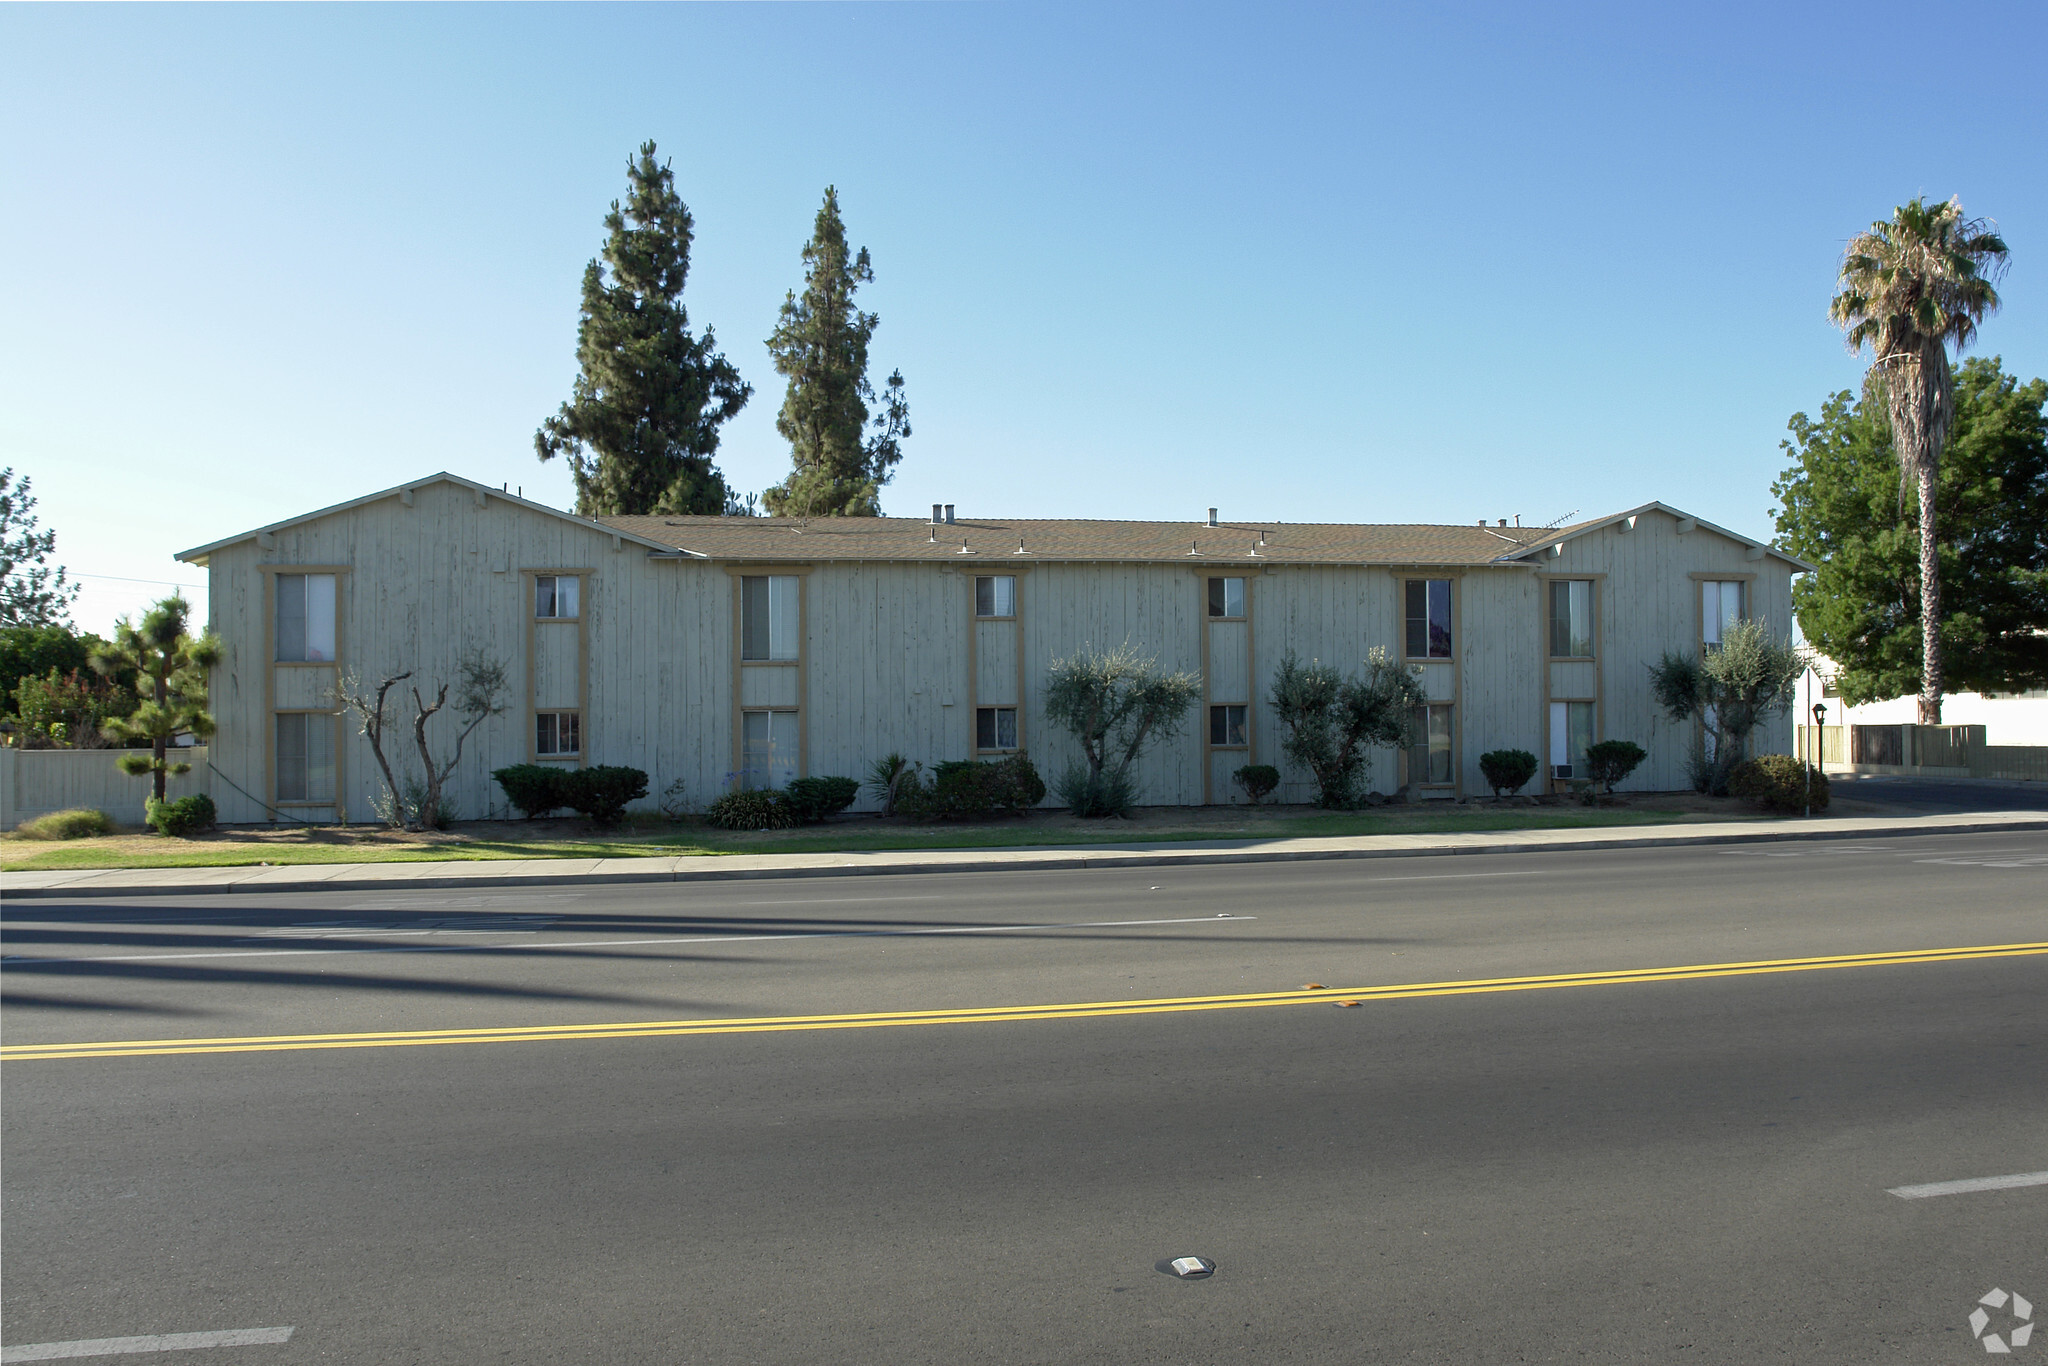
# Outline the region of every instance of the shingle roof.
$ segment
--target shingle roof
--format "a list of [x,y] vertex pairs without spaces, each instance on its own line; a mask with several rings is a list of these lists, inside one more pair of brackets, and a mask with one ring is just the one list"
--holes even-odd
[[862,561],[957,560],[964,553],[984,560],[1098,562],[1266,561],[1278,564],[1320,563],[1479,566],[1514,557],[1558,535],[1541,529],[1415,524],[1203,523],[1049,519],[967,519],[936,525],[922,518],[763,518],[618,516],[597,518],[601,525],[687,553],[719,560]]

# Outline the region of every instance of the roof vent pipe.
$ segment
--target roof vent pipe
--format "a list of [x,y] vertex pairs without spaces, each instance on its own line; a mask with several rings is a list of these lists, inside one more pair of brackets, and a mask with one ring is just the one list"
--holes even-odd
[[1207,511],[1207,525],[1213,527],[1218,525],[1218,509],[1214,507],[1210,507]]
[[933,503],[931,510],[931,523],[935,525],[940,523],[943,519],[943,505],[938,503]]
[[955,505],[946,503],[943,507],[944,521],[948,524],[954,523],[955,519]]

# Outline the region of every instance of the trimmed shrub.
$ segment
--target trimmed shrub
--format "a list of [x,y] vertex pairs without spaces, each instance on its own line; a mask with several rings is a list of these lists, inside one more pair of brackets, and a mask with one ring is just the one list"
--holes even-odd
[[1812,810],[1826,810],[1830,800],[1829,784],[1824,772],[1790,756],[1771,755],[1746,760],[1736,765],[1728,775],[1728,794],[1770,810],[1785,812],[1801,812],[1806,809],[1810,795]]
[[780,794],[772,791],[752,789],[735,789],[718,796],[706,808],[703,820],[715,827],[734,830],[760,830],[789,828],[797,823]]
[[68,840],[107,835],[114,833],[114,823],[106,813],[96,809],[76,808],[48,813],[19,825],[14,833],[20,838],[35,840]]
[[1086,767],[1078,764],[1067,768],[1055,785],[1056,796],[1076,816],[1091,818],[1128,817],[1136,802],[1136,786],[1126,769],[1107,769],[1099,774],[1091,774]]
[[1236,769],[1232,776],[1233,780],[1244,792],[1251,804],[1256,804],[1279,787],[1280,777],[1278,769],[1270,765],[1247,765]]
[[796,822],[802,824],[817,823],[848,808],[858,797],[860,784],[854,779],[845,777],[808,777],[791,780],[780,795]]
[[628,803],[646,796],[648,791],[647,776],[644,771],[631,767],[599,765],[564,772],[563,803],[599,824],[613,824],[620,820]]
[[173,837],[183,837],[208,829],[215,823],[217,812],[214,802],[205,794],[195,794],[167,802],[159,802],[153,796],[146,801],[146,820],[160,834]]
[[1535,754],[1519,749],[1488,751],[1480,756],[1479,763],[1483,777],[1498,798],[1514,794],[1534,777],[1539,766]]
[[1607,740],[1589,746],[1586,753],[1588,776],[1602,792],[1612,792],[1614,786],[1627,778],[1648,757],[1643,748],[1633,742],[1624,740]]
[[1019,814],[1038,804],[1046,795],[1046,786],[1025,753],[1020,751],[995,761],[946,761],[937,766],[929,786],[913,779],[902,783],[897,798],[897,810],[922,820],[945,819]]
[[492,776],[499,784],[509,803],[531,820],[570,804],[567,795],[568,781],[577,771],[558,766],[528,763],[511,766],[493,771]]

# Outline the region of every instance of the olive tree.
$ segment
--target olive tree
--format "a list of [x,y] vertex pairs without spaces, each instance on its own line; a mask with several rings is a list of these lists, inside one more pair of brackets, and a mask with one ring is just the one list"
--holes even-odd
[[1309,771],[1318,786],[1318,806],[1345,810],[1357,805],[1369,772],[1371,747],[1396,747],[1408,741],[1415,709],[1427,700],[1413,676],[1390,659],[1385,650],[1375,649],[1365,662],[1363,674],[1347,676],[1319,660],[1303,665],[1290,649],[1275,676],[1269,703],[1285,731],[1281,750],[1291,762]]
[[1177,735],[1202,692],[1201,675],[1191,672],[1164,674],[1155,658],[1142,656],[1127,642],[1111,652],[1099,653],[1085,648],[1074,656],[1052,660],[1047,679],[1045,708],[1048,720],[1069,729],[1080,743],[1086,765],[1074,765],[1053,786],[1077,816],[1124,815],[1136,801],[1132,766],[1152,743]]
[[1740,621],[1725,628],[1721,644],[1698,656],[1667,651],[1650,668],[1652,691],[1660,707],[1674,721],[1702,720],[1713,740],[1710,762],[1700,765],[1694,779],[1696,786],[1718,795],[1726,790],[1727,774],[1746,754],[1750,736],[1765,719],[1786,713],[1795,702],[1797,682],[1810,662],[1808,654],[1758,621]]

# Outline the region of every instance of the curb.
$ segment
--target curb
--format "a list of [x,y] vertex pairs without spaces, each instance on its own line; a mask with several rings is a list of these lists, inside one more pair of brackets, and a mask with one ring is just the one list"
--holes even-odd
[[1699,833],[1592,839],[1559,838],[1535,843],[1497,842],[1414,848],[1372,847],[1349,849],[1212,849],[1177,852],[1077,852],[1062,856],[911,862],[871,866],[855,864],[777,868],[693,868],[536,876],[504,873],[397,878],[266,880],[256,884],[247,878],[166,886],[64,886],[0,890],[6,900],[125,896],[169,896],[336,891],[478,889],[538,886],[570,882],[605,885],[734,881],[791,878],[1138,868],[1214,864],[1245,864],[1486,854],[1574,852],[1700,845],[1765,843],[2048,830],[2048,815],[2028,819],[1840,830],[1793,829],[1726,833],[1705,829]]

